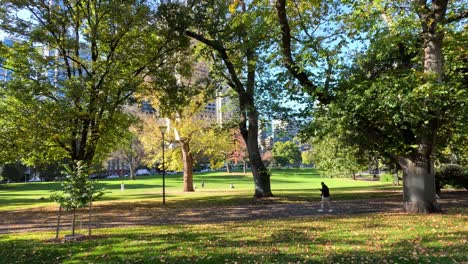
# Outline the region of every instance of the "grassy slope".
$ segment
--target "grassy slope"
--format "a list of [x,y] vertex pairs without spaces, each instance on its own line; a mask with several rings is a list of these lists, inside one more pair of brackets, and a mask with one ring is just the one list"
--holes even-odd
[[[399,190],[387,183],[363,181],[354,181],[350,179],[322,179],[314,169],[302,169],[300,170],[274,170],[271,180],[274,194],[288,200],[318,200],[319,194],[320,182],[325,181],[331,190],[333,199],[349,199],[388,195],[388,193],[382,193],[381,190]],[[197,188],[195,193],[182,193],[182,175],[167,175],[166,182],[166,191],[168,202],[190,203],[195,202],[210,204],[214,203],[221,204],[235,204],[244,202],[252,197],[254,188],[253,181],[251,174],[215,172],[211,173],[195,174],[194,181]],[[48,199],[52,190],[60,189],[60,183],[54,182],[45,182],[43,183],[20,183],[0,185],[0,210],[8,210],[49,205],[53,205]],[[105,195],[104,200],[112,201],[116,200],[125,201],[152,199],[161,200],[162,186],[161,174],[152,176],[143,176],[134,181],[130,180],[122,180],[125,184],[125,192],[120,191],[121,179],[101,180],[102,185],[109,192]],[[235,189],[228,188],[231,183],[235,185]],[[205,183],[205,188],[201,188],[202,179]]]
[[66,243],[49,242],[54,233],[18,234],[0,236],[0,256],[4,263],[289,263],[457,263],[468,261],[467,228],[466,212],[459,209],[444,214],[430,215],[378,214],[341,217],[318,217],[297,219],[236,222],[217,224],[158,226],[104,229],[94,230],[94,240]]

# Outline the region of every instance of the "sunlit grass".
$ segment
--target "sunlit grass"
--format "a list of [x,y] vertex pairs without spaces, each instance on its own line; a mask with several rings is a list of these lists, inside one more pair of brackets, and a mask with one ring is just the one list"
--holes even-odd
[[326,217],[317,217],[282,220],[265,220],[234,222],[214,224],[180,225],[141,227],[131,227],[93,230],[95,237],[91,240],[76,242],[60,243],[48,241],[54,233],[17,234],[0,236],[0,255],[4,263],[237,263],[459,263],[468,260],[468,250],[467,237],[468,227],[465,209],[454,209],[445,214],[425,215],[391,214],[379,214]]
[[[319,196],[320,181],[325,181],[330,188],[334,200],[347,199],[354,199],[389,196],[392,190],[400,190],[400,187],[394,187],[387,183],[367,181],[354,181],[350,179],[335,179],[321,178],[315,169],[290,169],[288,170],[274,170],[271,179],[272,192],[282,201],[295,201],[302,200],[306,201],[317,200]],[[212,172],[210,173],[198,173],[194,175],[194,183],[197,187],[195,192],[189,193],[182,192],[182,175],[166,175],[166,193],[169,203],[178,203],[181,207],[185,204],[223,204],[227,205],[251,202],[254,191],[254,185],[251,173],[244,174],[239,172],[229,174],[225,172]],[[148,200],[161,200],[162,192],[162,175],[157,175],[137,177],[137,180],[119,179],[105,179],[99,181],[107,192],[103,199],[105,201],[117,201],[128,202]],[[53,205],[49,199],[51,191],[60,189],[60,182],[45,182],[43,183],[17,183],[0,185],[0,210],[8,210]],[[121,192],[121,183],[125,184],[125,190]],[[229,188],[232,183],[235,189]],[[202,189],[202,180],[205,184]]]

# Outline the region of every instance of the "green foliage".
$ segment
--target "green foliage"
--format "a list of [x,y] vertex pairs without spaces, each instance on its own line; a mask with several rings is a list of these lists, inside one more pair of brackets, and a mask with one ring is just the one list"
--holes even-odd
[[77,161],[73,168],[65,164],[66,175],[67,174],[66,178],[62,184],[62,190],[55,192],[49,197],[54,201],[60,204],[61,207],[66,211],[74,209],[81,208],[88,206],[90,202],[94,201],[104,195],[103,189],[100,189],[95,181],[89,179],[87,167],[83,161]]
[[449,185],[454,186],[452,187],[463,188],[468,189],[468,169],[458,165],[448,165],[442,167],[436,171],[436,180],[438,180],[440,184],[440,186]]
[[[154,18],[152,9],[146,1],[103,2],[91,0],[84,3],[77,1],[71,1],[64,4],[53,2],[44,5],[35,1],[3,1],[0,10],[3,30],[24,40],[10,48],[1,44],[0,55],[3,59],[2,64],[12,72],[12,79],[0,85],[0,142],[2,146],[0,150],[0,160],[22,160],[30,164],[37,164],[46,160],[59,161],[66,157],[72,160],[84,160],[89,164],[105,157],[114,144],[126,130],[131,122],[122,109],[139,89],[162,89],[167,81],[167,72],[173,72],[173,67],[166,66],[177,60],[173,54],[181,46],[187,47],[187,40],[168,33]],[[144,82],[148,75],[152,76],[154,82]],[[25,16],[15,16],[16,12],[24,12]]]
[[278,166],[286,166],[293,165],[298,166],[301,162],[302,160],[301,153],[298,146],[294,142],[290,141],[286,141],[288,142],[276,142],[273,147],[272,151],[275,162]]
[[[368,162],[361,150],[355,146],[344,144],[338,137],[334,137],[330,134],[325,136],[313,138],[311,141],[312,148],[311,152],[312,160],[318,169],[320,169],[325,176],[330,177],[349,177],[354,173],[363,170],[366,166]],[[337,131],[332,132],[336,133]]]
[[25,177],[25,167],[19,163],[10,163],[12,164],[7,164],[3,165],[1,170],[0,171],[0,176],[5,180],[16,181],[14,182],[24,181]]
[[394,182],[394,175],[388,174],[380,174],[380,181],[383,182]]

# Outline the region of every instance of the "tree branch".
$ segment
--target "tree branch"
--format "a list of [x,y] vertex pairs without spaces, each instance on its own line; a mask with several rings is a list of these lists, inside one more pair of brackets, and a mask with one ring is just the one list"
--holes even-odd
[[208,39],[201,35],[191,31],[185,29],[184,33],[188,36],[199,41],[212,48],[218,52],[227,68],[230,75],[230,79],[229,81],[235,84],[235,90],[241,95],[245,93],[245,89],[236,72],[234,66],[230,60],[226,50],[221,43],[213,40]]
[[277,0],[276,4],[277,14],[279,21],[282,35],[281,42],[282,47],[283,63],[288,70],[293,76],[294,78],[298,80],[302,87],[310,93],[316,95],[318,99],[321,103],[326,104],[330,103],[331,99],[327,93],[322,91],[318,91],[318,87],[310,80],[308,76],[296,63],[293,58],[291,44],[291,40],[292,38],[289,23],[286,12],[286,0]]
[[466,10],[465,9],[462,13],[451,16],[446,18],[444,22],[446,24],[459,21],[463,19],[468,18],[468,11]]

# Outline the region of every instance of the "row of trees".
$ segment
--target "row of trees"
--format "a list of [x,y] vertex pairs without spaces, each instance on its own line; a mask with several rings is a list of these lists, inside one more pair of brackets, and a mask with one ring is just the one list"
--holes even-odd
[[[235,122],[245,143],[253,174],[256,198],[272,196],[269,173],[262,161],[258,144],[259,118],[263,111],[286,110],[285,100],[294,99],[307,106],[301,112],[303,119],[310,122],[303,134],[305,138],[313,137],[323,144],[345,149],[351,159],[358,152],[369,151],[391,160],[403,170],[405,208],[409,211],[430,212],[439,210],[435,197],[434,158],[440,149],[450,148],[452,152],[464,151],[456,146],[466,145],[466,75],[466,30],[462,20],[466,18],[466,2],[444,0],[356,1],[264,0],[254,1],[232,0],[190,0],[182,2],[110,1],[7,1],[1,0],[1,29],[24,40],[13,47],[0,46],[1,67],[12,71],[12,80],[2,84],[0,92],[0,159],[4,161],[21,160],[29,164],[62,159],[91,163],[103,158],[125,133],[132,120],[123,110],[123,106],[138,98],[146,98],[159,108],[161,114],[180,124],[187,122],[185,112],[191,101],[200,102],[208,100],[215,90],[228,86],[238,109]],[[185,144],[193,139],[190,130],[178,139],[187,167],[193,151]],[[210,67],[208,79],[193,76],[193,61],[201,61]]]

